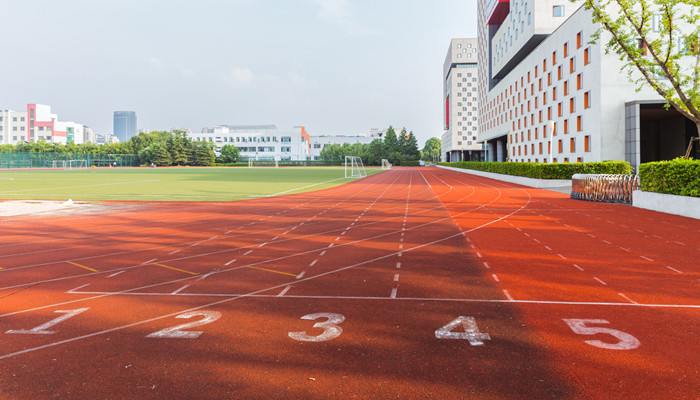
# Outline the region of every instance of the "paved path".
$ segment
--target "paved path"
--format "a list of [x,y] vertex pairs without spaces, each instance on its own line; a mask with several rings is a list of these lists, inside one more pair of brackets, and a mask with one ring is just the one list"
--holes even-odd
[[336,188],[307,194],[229,203],[108,203],[91,214],[8,217],[0,221],[0,398],[21,399],[52,398],[88,399],[107,398],[451,398],[508,399],[557,398],[696,398],[700,384],[700,308],[699,285],[700,224],[695,220],[621,206],[575,201],[560,193],[517,186],[434,168],[399,168]]

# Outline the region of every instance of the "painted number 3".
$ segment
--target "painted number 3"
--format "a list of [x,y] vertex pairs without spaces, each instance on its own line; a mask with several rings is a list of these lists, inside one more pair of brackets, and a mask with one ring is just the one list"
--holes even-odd
[[325,330],[319,335],[315,336],[311,336],[304,332],[288,332],[288,336],[293,339],[298,341],[313,342],[320,342],[334,339],[341,335],[343,329],[337,325],[345,321],[344,315],[331,313],[316,313],[314,314],[309,314],[302,317],[300,319],[313,321],[321,318],[325,318],[325,321],[314,323],[313,328],[319,328]]
[[573,332],[582,335],[586,335],[605,334],[610,335],[618,339],[618,343],[608,343],[598,340],[586,340],[585,343],[595,347],[611,350],[630,350],[638,348],[641,344],[639,340],[633,336],[625,332],[609,328],[586,326],[589,324],[608,324],[608,320],[598,319],[563,319],[564,322],[569,325]]

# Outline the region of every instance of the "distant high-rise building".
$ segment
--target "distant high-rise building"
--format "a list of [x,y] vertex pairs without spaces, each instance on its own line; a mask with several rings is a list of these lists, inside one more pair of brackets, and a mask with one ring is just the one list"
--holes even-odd
[[135,111],[114,111],[113,128],[113,135],[117,137],[120,142],[125,142],[138,133],[137,126],[137,119]]
[[478,89],[477,74],[478,63],[477,38],[461,38],[459,39],[452,39],[445,59],[443,73],[443,107],[444,131],[442,135],[442,161],[450,162],[463,161],[483,161],[483,153],[482,145],[477,141],[478,113]]

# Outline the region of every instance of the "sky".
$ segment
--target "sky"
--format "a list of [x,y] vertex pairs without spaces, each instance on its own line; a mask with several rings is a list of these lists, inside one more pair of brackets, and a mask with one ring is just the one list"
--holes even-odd
[[187,128],[199,133],[203,127],[222,125],[275,124],[283,132],[303,124],[311,135],[348,135],[367,134],[371,128],[404,127],[415,134],[421,147],[428,138],[442,135],[442,68],[451,38],[476,37],[476,0],[118,0],[3,0],[0,36],[3,40],[0,62],[0,109],[25,110],[28,103],[49,104],[59,120],[81,122],[99,133],[112,133],[113,111],[121,110],[136,111],[139,129],[160,130]]

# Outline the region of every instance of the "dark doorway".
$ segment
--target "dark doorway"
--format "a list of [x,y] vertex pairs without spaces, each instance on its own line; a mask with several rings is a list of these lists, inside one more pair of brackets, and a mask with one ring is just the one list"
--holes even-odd
[[[697,136],[697,129],[695,124],[686,118],[673,108],[665,109],[663,104],[640,104],[640,163],[668,160],[684,156],[691,138]],[[693,153],[695,159],[700,152],[696,147]]]

